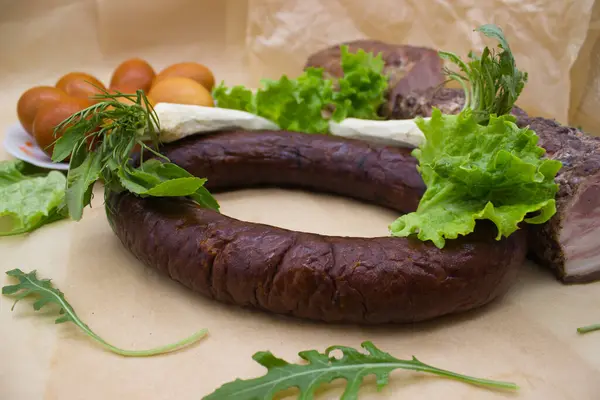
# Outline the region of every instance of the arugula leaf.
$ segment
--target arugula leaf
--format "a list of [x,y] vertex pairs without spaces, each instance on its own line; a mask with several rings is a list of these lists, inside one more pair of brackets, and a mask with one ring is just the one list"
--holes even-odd
[[53,148],[52,161],[55,162],[61,162],[67,158],[73,151],[73,150],[83,138],[85,135],[85,131],[81,130],[73,129],[69,126],[64,132],[58,140],[56,140],[54,150]]
[[[377,377],[377,387],[380,391],[388,382],[390,372],[396,369],[403,369],[430,373],[471,384],[494,388],[515,390],[519,388],[513,383],[470,377],[434,367],[423,363],[413,356],[411,360],[398,359],[379,349],[371,342],[367,341],[360,344],[368,353],[363,353],[351,347],[339,346],[332,346],[326,349],[324,353],[320,353],[315,350],[302,351],[298,355],[309,364],[291,364],[282,359],[276,357],[270,352],[258,352],[252,358],[267,369],[267,374],[261,377],[247,380],[237,380],[225,384],[212,393],[204,397],[203,400],[245,400],[272,399],[278,392],[295,387],[300,391],[299,399],[312,399],[316,389],[323,384],[341,378],[347,381],[346,388],[341,398],[343,400],[357,399],[360,386],[364,377],[372,374]],[[337,350],[342,352],[342,358],[335,358],[330,354]]]
[[66,201],[69,211],[70,217],[75,220],[81,220],[83,213],[83,209],[91,203],[93,188],[94,184],[100,177],[102,169],[102,160],[101,153],[89,152],[81,164],[74,168],[70,168],[68,172],[67,179]]
[[219,204],[209,191],[203,186],[198,188],[195,193],[189,195],[188,197],[200,205],[206,208],[212,209],[216,211],[220,211],[220,207]]
[[155,186],[146,190],[138,194],[143,195],[159,197],[171,197],[192,195],[194,193],[206,182],[205,178],[202,179],[194,177],[183,177],[161,182]]
[[294,80],[284,75],[279,80],[262,80],[263,87],[254,92],[241,86],[235,86],[229,89],[222,83],[213,89],[213,95],[218,107],[240,110],[250,112],[275,122],[281,129],[309,133],[329,133],[329,118],[338,121],[347,118],[379,119],[377,112],[385,100],[385,95],[388,85],[388,77],[383,74],[384,63],[380,55],[374,56],[361,50],[354,53],[349,52],[348,46],[341,46],[341,63],[344,75],[335,82],[324,77],[323,68],[308,68]]
[[[473,232],[477,219],[490,219],[498,228],[497,240],[516,231],[521,221],[538,224],[546,222],[555,212],[555,196],[559,186],[553,181],[562,164],[558,161],[542,158],[545,150],[537,145],[538,137],[531,129],[517,127],[514,117],[507,115],[497,117],[492,115],[487,126],[478,124],[474,115],[469,109],[457,115],[443,115],[439,109],[433,109],[431,120],[418,119],[417,124],[426,137],[424,144],[412,152],[419,162],[418,168],[427,187],[416,212],[400,216],[390,227],[392,236],[408,236],[417,232],[419,240],[431,240],[438,248],[443,248],[446,240]],[[538,213],[528,218],[529,213]]]
[[218,211],[219,205],[210,193],[203,187],[208,179],[195,177],[181,167],[171,163],[165,163],[155,159],[151,159],[143,163],[141,167],[134,169],[130,167],[126,167],[120,171],[119,176],[121,184],[131,192],[143,197],[149,196],[160,197],[170,197],[189,196],[200,205]]
[[146,350],[126,350],[115,347],[107,342],[91,330],[79,317],[73,308],[66,299],[63,292],[53,286],[50,279],[39,279],[35,270],[28,273],[25,273],[19,269],[14,269],[5,273],[9,276],[17,279],[19,283],[2,287],[2,295],[10,295],[14,296],[15,301],[11,309],[12,310],[19,301],[31,295],[37,296],[37,300],[33,304],[34,310],[38,311],[47,305],[53,304],[59,307],[59,316],[55,321],[56,324],[67,322],[71,322],[92,339],[101,345],[105,349],[121,356],[134,357],[145,357],[157,355],[175,351],[192,344],[198,341],[207,334],[207,330],[203,329],[184,339],[174,343]]
[[66,218],[62,205],[65,197],[64,185],[66,180],[64,175],[57,171],[51,171],[46,174],[40,173],[29,175],[24,174],[27,165],[22,160],[0,161],[0,222],[0,236],[16,235],[30,232],[44,225]]

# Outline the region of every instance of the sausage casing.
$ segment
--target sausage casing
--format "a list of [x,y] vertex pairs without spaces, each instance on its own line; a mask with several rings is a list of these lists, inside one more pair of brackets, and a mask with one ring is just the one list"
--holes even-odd
[[[417,239],[389,237],[366,238],[326,236],[242,221],[200,207],[188,200],[177,198],[140,198],[126,192],[107,196],[107,211],[112,228],[127,249],[146,265],[157,269],[188,288],[218,301],[280,314],[321,321],[374,324],[416,322],[483,306],[506,291],[526,257],[526,234],[518,230],[508,238],[497,241],[495,226],[485,221],[479,222],[475,233],[448,242],[443,249]],[[405,212],[414,210],[424,188],[408,150],[372,145],[349,139],[284,132],[223,132],[213,135],[192,137],[165,147],[162,152],[172,161],[196,175],[208,178],[209,188],[214,191],[269,185],[297,187],[351,196]]]

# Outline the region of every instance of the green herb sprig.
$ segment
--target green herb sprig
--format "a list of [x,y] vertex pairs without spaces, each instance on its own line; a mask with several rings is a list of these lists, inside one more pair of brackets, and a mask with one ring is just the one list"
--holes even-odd
[[[204,186],[206,179],[193,176],[182,168],[169,162],[167,158],[156,150],[160,146],[159,133],[160,128],[158,117],[142,90],[138,90],[135,95],[120,93],[112,94],[105,91],[96,97],[99,102],[71,116],[59,124],[55,129],[55,136],[59,132],[64,131],[63,135],[55,141],[52,160],[58,163],[70,156],[66,187],[66,204],[70,217],[75,220],[81,220],[84,208],[91,203],[94,182],[103,179],[105,186],[105,193],[129,191],[141,197],[154,196],[187,196],[202,206],[218,211],[219,204]],[[131,163],[131,154],[137,144],[140,148],[140,167],[134,167]],[[148,151],[157,157],[144,162],[144,151]],[[120,98],[128,100],[130,104],[119,101]]]
[[184,339],[174,343],[150,349],[142,350],[128,350],[119,348],[107,342],[89,328],[79,317],[62,292],[53,286],[51,280],[38,278],[35,270],[28,273],[25,273],[19,269],[14,269],[5,273],[9,276],[17,279],[19,283],[12,285],[2,287],[2,295],[14,296],[15,301],[11,309],[12,310],[19,301],[31,296],[37,296],[37,300],[33,304],[34,311],[38,311],[47,305],[53,304],[58,306],[60,316],[55,321],[56,324],[67,322],[71,322],[75,325],[88,336],[107,350],[118,355],[129,357],[146,357],[153,356],[175,351],[195,343],[207,335],[208,331],[203,329]]
[[600,324],[592,324],[594,325],[590,325],[582,327],[577,328],[577,332],[581,334],[583,334],[591,332],[600,330]]
[[514,57],[501,29],[497,25],[485,24],[474,30],[482,33],[486,36],[498,40],[498,46],[502,51],[498,53],[485,47],[480,57],[471,51],[468,56],[472,60],[468,62],[462,61],[457,55],[451,52],[438,52],[441,58],[452,62],[457,65],[462,73],[453,71],[446,67],[444,71],[449,78],[456,81],[463,87],[465,94],[465,103],[463,109],[471,109],[477,123],[484,124],[488,121],[491,115],[501,116],[510,113],[517,99],[521,93],[528,79],[528,73],[517,70]]
[[[204,397],[203,400],[243,400],[272,399],[278,392],[295,387],[300,390],[299,399],[312,399],[317,388],[338,378],[346,379],[347,384],[341,400],[357,399],[359,389],[365,377],[372,374],[377,377],[377,389],[380,390],[388,384],[389,375],[393,370],[400,369],[429,373],[475,385],[496,389],[517,390],[518,386],[514,383],[477,378],[459,374],[425,364],[413,356],[411,360],[398,359],[379,349],[372,343],[368,341],[360,344],[368,353],[363,353],[351,347],[339,346],[330,346],[323,354],[315,350],[302,351],[298,354],[308,364],[292,364],[274,356],[269,350],[254,354],[253,359],[268,370],[263,377],[245,380],[238,379],[223,385],[212,393]],[[337,350],[342,352],[342,358],[335,358],[331,353]]]

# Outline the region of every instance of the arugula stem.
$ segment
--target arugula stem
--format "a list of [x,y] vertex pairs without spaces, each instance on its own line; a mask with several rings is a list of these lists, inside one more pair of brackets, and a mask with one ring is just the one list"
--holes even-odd
[[588,333],[593,331],[600,330],[600,324],[593,324],[595,325],[590,325],[578,328],[577,331],[581,334]]
[[[208,329],[203,329],[193,334],[186,338],[171,344],[143,350],[127,350],[116,347],[108,343],[87,328],[86,333],[108,350],[119,355],[127,357],[146,357],[163,354],[175,351],[188,346],[198,341],[208,334]],[[76,324],[81,328],[83,329],[81,325]]]
[[[297,371],[287,374],[282,374],[279,378],[252,385],[245,389],[236,391],[236,395],[241,396],[246,391],[256,391],[264,387],[283,387],[282,382],[297,382],[302,380],[301,376],[318,376],[330,372],[333,368],[337,371],[367,370],[386,369],[397,369],[412,370],[418,372],[425,372],[470,384],[486,387],[499,389],[518,390],[519,387],[514,383],[510,382],[489,380],[489,379],[478,378],[460,374],[430,366],[418,361],[398,360],[397,362],[379,363],[361,363],[357,365],[336,366],[332,367],[328,365],[322,368],[312,369],[301,371]],[[290,383],[288,387],[295,386]]]
[[58,296],[51,290],[39,284],[25,275],[24,278],[40,292],[45,292],[56,299],[56,302],[60,305],[71,321],[89,336],[108,350],[117,354],[128,357],[145,357],[152,356],[174,351],[186,346],[188,346],[198,341],[208,333],[207,329],[203,329],[184,339],[171,344],[166,345],[144,350],[128,350],[119,348],[108,343],[94,332],[84,323],[79,318],[71,306],[62,296]]
[[[334,367],[336,371],[347,370],[365,370],[383,368],[412,370],[418,372],[424,372],[433,374],[462,382],[491,388],[515,390],[519,388],[515,383],[502,381],[498,381],[468,376],[437,368],[419,362],[420,365],[416,365],[411,361],[400,360],[399,362],[381,363],[361,363],[360,365],[338,366]],[[305,375],[315,375],[324,374],[328,372],[332,369],[329,365],[321,369],[315,369],[283,375],[279,379],[266,382],[261,385],[257,385],[250,387],[253,391],[262,386],[276,386],[283,381],[289,381],[294,382],[298,381],[300,376]],[[242,395],[242,390],[237,393]]]
[[477,378],[464,375],[441,369],[421,363],[422,364],[417,366],[410,364],[401,368],[410,369],[421,372],[426,372],[456,380],[477,385],[502,389],[517,390],[519,387],[515,383],[503,381],[498,381],[481,378]]

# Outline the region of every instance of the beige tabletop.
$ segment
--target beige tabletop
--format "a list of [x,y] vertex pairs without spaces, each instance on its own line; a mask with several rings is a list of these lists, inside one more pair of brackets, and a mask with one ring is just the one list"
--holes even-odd
[[[0,399],[199,399],[231,379],[257,377],[266,371],[250,358],[256,351],[269,350],[291,362],[299,362],[298,351],[341,345],[357,347],[366,339],[398,358],[416,357],[426,363],[468,375],[515,382],[521,387],[517,393],[501,393],[427,375],[398,370],[391,374],[390,384],[377,394],[373,380],[368,378],[360,392],[360,399],[440,398],[449,399],[597,399],[600,395],[600,332],[579,336],[575,328],[600,321],[600,284],[567,286],[557,282],[550,272],[528,262],[522,267],[517,281],[506,296],[478,311],[417,325],[389,327],[334,326],[272,316],[210,301],[147,269],[126,251],[109,228],[102,205],[102,188],[98,185],[92,208],[86,209],[81,222],[60,221],[25,236],[0,239],[0,271],[36,269],[41,277],[52,278],[86,323],[108,341],[123,348],[142,349],[178,340],[204,327],[210,334],[191,348],[154,358],[124,358],[100,349],[71,324],[54,325],[52,311],[33,313],[31,302],[23,301],[11,312],[11,300],[3,296],[0,301]],[[480,44],[468,29],[484,22],[491,7],[463,1],[452,10],[446,1],[406,1],[403,11],[389,6],[358,12],[358,1],[323,2],[243,1],[109,1],[43,0],[0,3],[5,9],[0,15],[0,85],[0,140],[7,126],[16,122],[15,105],[20,94],[32,85],[53,84],[62,73],[84,69],[106,82],[117,63],[128,57],[143,56],[158,69],[187,58],[211,65],[218,80],[255,85],[259,77],[298,72],[307,54],[325,44],[355,38],[361,34],[382,39],[438,46],[463,51]],[[582,1],[563,9],[548,1],[546,5],[531,1],[527,18],[513,17],[527,9],[512,9],[508,2],[493,1],[495,23],[506,22],[508,35],[514,35],[517,55],[532,73],[532,84],[523,100],[529,110],[545,111],[565,120],[579,101],[555,95],[577,85],[567,77],[577,65],[580,50],[588,40],[593,1]],[[225,214],[242,219],[316,233],[353,236],[387,235],[387,225],[397,217],[392,212],[338,197],[274,189],[238,191],[217,196]],[[344,387],[338,381],[316,398],[337,399]],[[536,21],[564,29],[564,36],[531,25]],[[534,40],[549,41],[536,54]],[[440,26],[456,26],[445,33],[435,32]],[[427,7],[440,11],[426,19]],[[393,28],[398,34],[386,34],[381,27]],[[417,17],[420,26],[403,22]],[[0,148],[0,159],[9,159],[7,152]],[[535,58],[548,62],[536,68]]]

